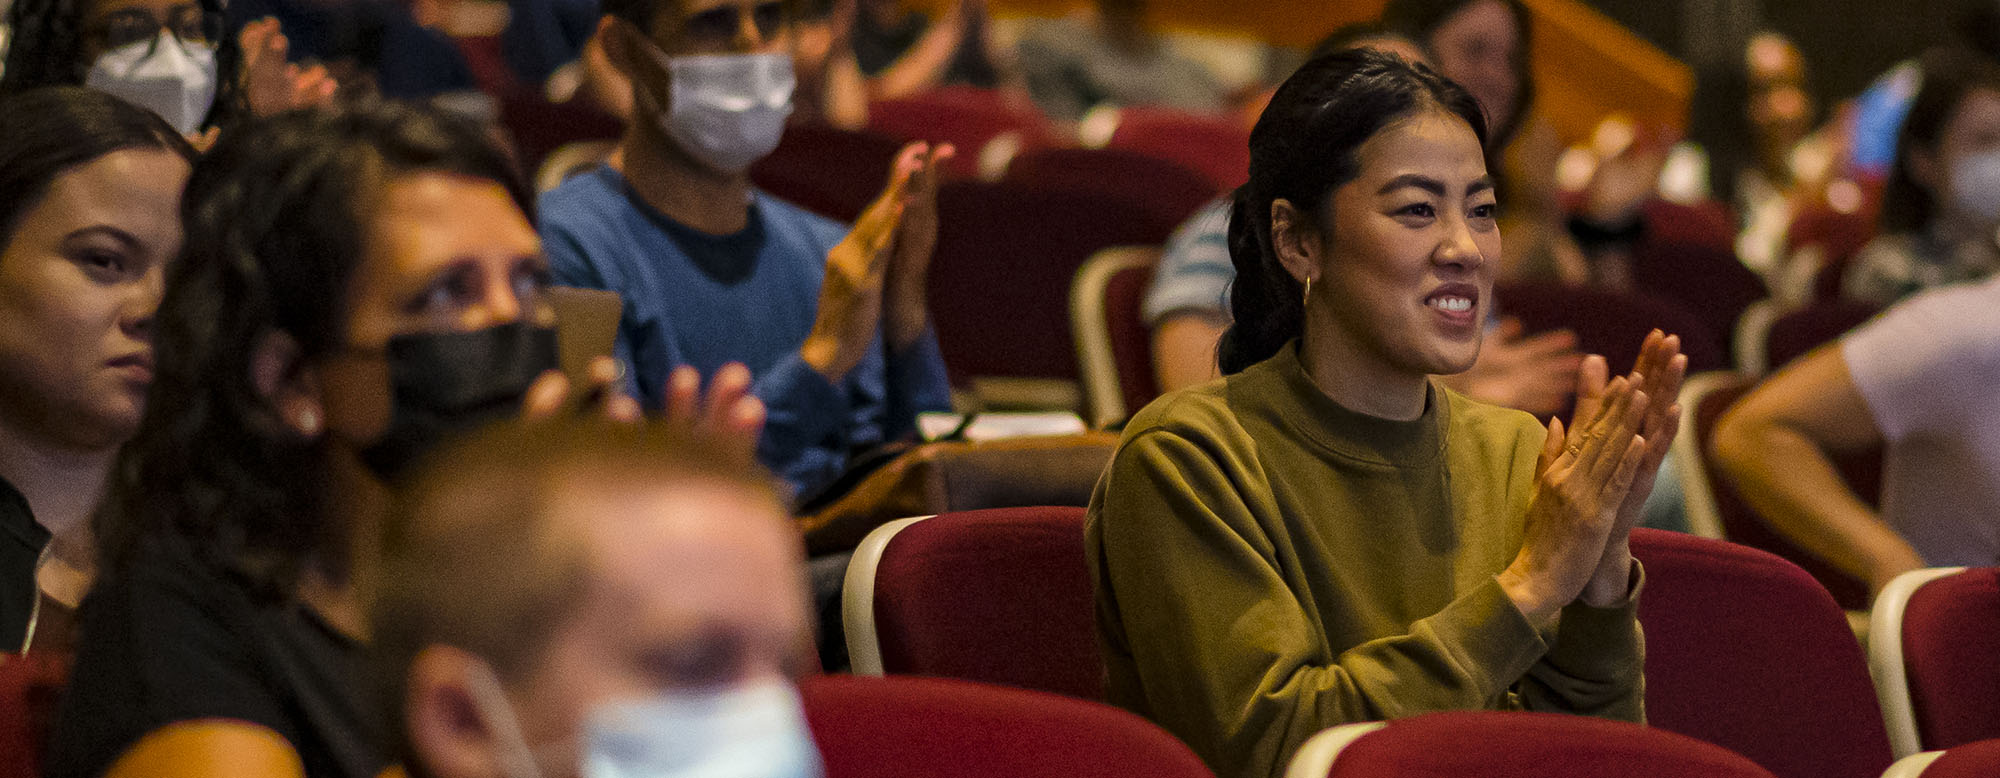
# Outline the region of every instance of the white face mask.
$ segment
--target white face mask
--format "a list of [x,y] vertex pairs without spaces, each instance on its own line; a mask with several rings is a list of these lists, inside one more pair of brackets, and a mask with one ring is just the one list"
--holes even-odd
[[[785,681],[769,680],[708,692],[628,700],[601,706],[588,715],[584,725],[581,775],[585,778],[823,778],[822,764],[805,719],[801,699],[795,687]],[[511,778],[539,778],[541,773],[532,750],[526,743],[512,709],[490,672],[476,674],[472,689],[477,707],[501,731],[503,770]]]
[[184,43],[163,28],[156,39],[128,44],[105,53],[93,64],[86,78],[86,85],[153,111],[184,135],[195,135],[209,110],[217,90],[217,69],[214,46]]
[[2000,220],[2000,148],[1964,155],[1954,164],[1951,171],[1950,192],[1953,204],[1965,214],[1991,222]]
[[657,65],[671,76],[670,104],[663,110],[656,106],[648,107],[661,130],[678,143],[683,150],[716,171],[733,174],[741,172],[776,148],[783,134],[785,121],[792,111],[791,98],[797,82],[789,56],[780,53],[708,55],[669,57],[648,41],[645,47]]

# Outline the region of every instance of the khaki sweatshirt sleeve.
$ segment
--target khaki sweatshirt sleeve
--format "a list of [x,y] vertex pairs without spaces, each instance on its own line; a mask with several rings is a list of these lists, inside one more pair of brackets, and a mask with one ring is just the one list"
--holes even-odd
[[1344,723],[1398,717],[1433,711],[1491,708],[1544,654],[1548,646],[1493,581],[1467,592],[1440,611],[1411,625],[1407,632],[1330,653],[1323,627],[1285,584],[1267,531],[1250,505],[1271,504],[1262,477],[1240,462],[1229,463],[1177,434],[1156,430],[1131,438],[1116,456],[1093,510],[1098,547],[1100,617],[1117,621],[1108,630],[1122,635],[1148,714],[1188,744],[1225,778],[1278,776],[1295,750],[1320,729]]
[[1554,641],[1547,655],[1522,678],[1520,693],[1524,704],[1529,710],[1572,713],[1644,724],[1644,635],[1637,618],[1638,597],[1644,582],[1643,568],[1634,559],[1631,587],[1624,602],[1601,609],[1574,602],[1561,611]]

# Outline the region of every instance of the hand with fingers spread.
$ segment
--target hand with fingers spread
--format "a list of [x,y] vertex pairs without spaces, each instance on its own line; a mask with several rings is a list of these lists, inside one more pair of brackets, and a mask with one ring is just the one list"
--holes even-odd
[[814,324],[800,350],[803,360],[832,383],[839,383],[864,357],[877,340],[882,315],[885,280],[905,209],[905,195],[924,151],[921,143],[905,147],[894,162],[888,186],[861,214],[846,237],[829,251]]
[[293,109],[321,105],[331,100],[337,88],[337,83],[323,66],[315,65],[304,68],[288,62],[289,42],[282,33],[278,19],[268,17],[245,25],[239,34],[239,44],[243,59],[240,79],[246,101],[254,116],[269,116]]
[[1547,623],[1560,608],[1577,599],[1598,574],[1623,503],[1646,453],[1646,442],[1639,434],[1650,401],[1645,393],[1623,376],[1608,383],[1596,413],[1575,435],[1566,435],[1560,420],[1551,422],[1538,465],[1537,490],[1528,509],[1523,546],[1511,564],[1499,575],[1501,585],[1515,605],[1536,624]]
[[717,370],[710,380],[706,395],[702,393],[699,373],[692,366],[677,367],[670,376],[665,394],[667,399],[665,412],[668,423],[692,430],[724,448],[722,454],[747,462],[753,461],[766,416],[766,410],[761,400],[752,394],[752,378],[750,370],[741,363],[730,363]]
[[905,194],[902,221],[896,235],[893,254],[888,267],[884,305],[884,327],[892,352],[900,351],[915,341],[929,326],[927,299],[927,273],[937,241],[938,227],[937,195],[942,172],[939,165],[955,155],[955,147],[946,143],[926,150],[925,144],[914,144],[914,165]]

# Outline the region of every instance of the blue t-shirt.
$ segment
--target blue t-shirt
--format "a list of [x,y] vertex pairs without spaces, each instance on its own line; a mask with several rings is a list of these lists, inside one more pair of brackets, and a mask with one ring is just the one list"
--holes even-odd
[[746,228],[731,235],[710,235],[678,223],[642,202],[616,170],[602,167],[572,178],[540,199],[540,231],[557,283],[618,292],[624,301],[615,355],[629,366],[635,395],[649,409],[662,407],[666,378],[676,366],[691,365],[707,377],[729,362],[744,362],[753,373],[753,391],[768,407],[767,421],[758,457],[806,496],[842,473],[851,454],[913,433],[917,412],[949,409],[949,387],[934,333],[927,332],[901,354],[890,355],[884,339],[836,386],[806,363],[798,353],[813,326],[828,251],[846,236],[847,227],[762,193],[753,194]]

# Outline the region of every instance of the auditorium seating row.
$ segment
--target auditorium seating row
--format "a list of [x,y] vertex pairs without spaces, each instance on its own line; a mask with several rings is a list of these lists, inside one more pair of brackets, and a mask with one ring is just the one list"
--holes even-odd
[[[1868,778],[1922,749],[1955,749],[2000,736],[2000,670],[1989,660],[2000,648],[2000,569],[1925,570],[1902,577],[1878,602],[1866,655],[1830,593],[1801,568],[1773,555],[1733,543],[1641,528],[1632,537],[1632,551],[1648,571],[1639,611],[1646,638],[1647,717],[1650,727],[1721,748],[1689,749],[1672,738],[1621,746],[1635,753],[1656,749],[1679,752],[1720,772],[1563,772],[1578,775],[1774,775],[1780,778]],[[867,536],[849,565],[843,607],[848,647],[856,674],[942,676],[1101,701],[1105,671],[1094,639],[1092,590],[1083,545],[1084,510],[1071,506],[957,512],[890,522]],[[1504,757],[1483,749],[1424,756],[1419,743],[1521,737],[1559,749],[1563,737],[1599,741],[1591,723],[1447,716],[1402,730],[1389,724],[1383,749],[1421,775],[1514,774],[1458,770],[1478,761]],[[1335,741],[1376,736],[1374,728],[1336,730],[1321,737]],[[1753,767],[1728,767],[1720,752],[1740,755]],[[1388,743],[1407,737],[1410,752]],[[1333,749],[1323,742],[1305,755]],[[1602,739],[1626,737],[1608,729]]]

